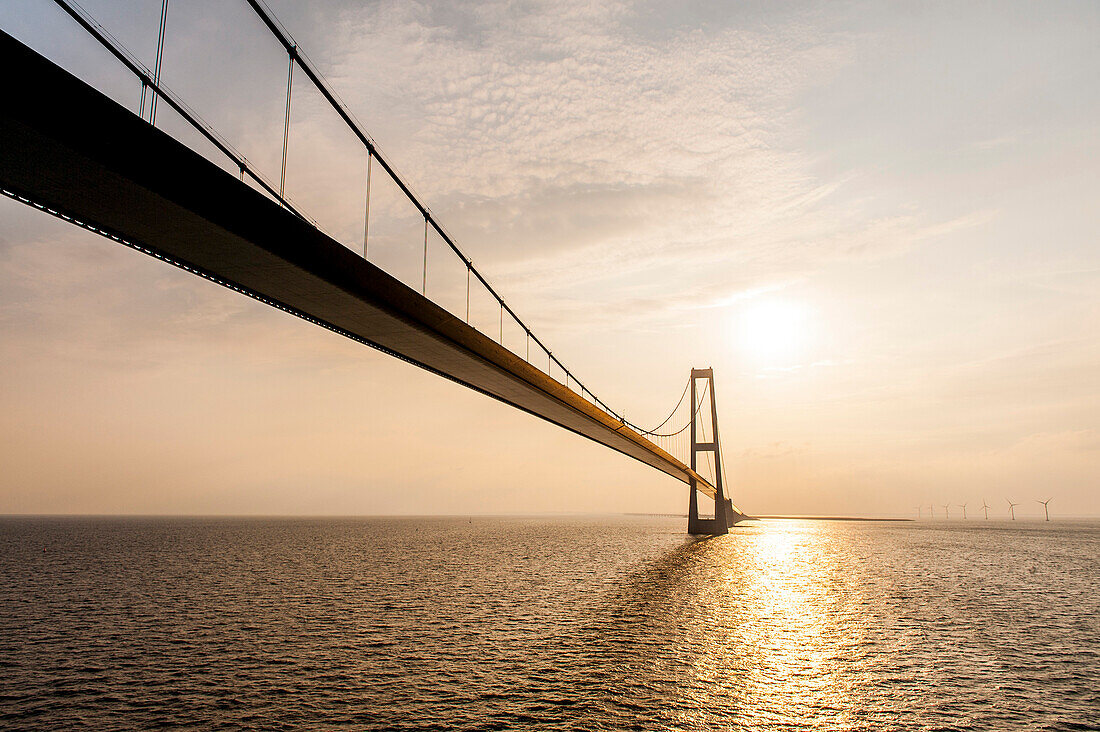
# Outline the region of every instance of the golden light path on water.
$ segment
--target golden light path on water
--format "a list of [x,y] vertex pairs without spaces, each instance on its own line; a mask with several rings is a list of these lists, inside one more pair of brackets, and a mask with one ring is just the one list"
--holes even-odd
[[854,523],[793,520],[750,522],[711,540],[688,539],[681,518],[604,517],[348,519],[0,518],[0,712],[19,729],[132,729],[152,726],[321,729],[610,729],[672,730],[1087,729],[1100,726],[1100,596],[1100,524],[1001,522]]
[[[694,664],[697,678],[704,680],[702,697],[691,701],[702,710],[719,706],[724,716],[732,699],[738,707],[754,707],[754,725],[814,723],[833,728],[847,724],[852,703],[848,679],[863,639],[859,622],[852,622],[852,599],[837,581],[838,566],[826,534],[810,523],[777,522],[762,530],[741,531],[733,542],[721,539],[698,545],[707,561],[716,560],[712,587],[700,595],[707,611],[701,650]],[[730,598],[739,598],[731,608]]]
[[[616,684],[653,693],[665,724],[682,729],[871,729],[895,726],[902,720],[911,728],[932,729],[955,725],[1004,725],[1056,714],[1042,706],[1043,690],[1064,686],[1064,699],[1095,706],[1100,699],[1082,683],[1096,664],[1095,656],[1078,657],[1085,636],[1100,641],[1100,622],[1079,623],[1081,607],[1099,604],[1088,596],[1088,577],[1096,575],[1097,561],[1087,554],[1097,547],[1097,536],[1083,531],[1084,542],[1061,552],[1063,564],[1032,564],[1030,573],[1018,569],[1061,542],[1054,532],[1020,536],[1020,528],[1003,525],[878,524],[789,520],[740,525],[728,536],[690,542],[662,556],[628,586],[619,606],[606,610],[597,644],[616,637],[651,659],[668,652],[683,665],[652,661],[647,668],[627,667],[637,675],[618,679]],[[1071,605],[1050,605],[1050,596],[1074,597]],[[1084,667],[1055,671],[1063,662]]]

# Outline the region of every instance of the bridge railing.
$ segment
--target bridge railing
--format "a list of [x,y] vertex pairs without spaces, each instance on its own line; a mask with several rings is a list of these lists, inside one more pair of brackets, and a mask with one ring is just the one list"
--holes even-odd
[[585,385],[520,317],[459,247],[453,237],[395,168],[373,139],[266,4],[259,0],[245,0],[287,55],[287,86],[280,175],[277,184],[266,176],[180,97],[165,86],[161,79],[163,49],[167,30],[168,0],[162,0],[155,66],[151,70],[80,6],[70,0],[53,1],[132,73],[141,83],[141,115],[155,126],[157,101],[162,100],[235,166],[242,180],[248,179],[289,211],[319,229],[320,225],[286,195],[287,155],[292,130],[291,113],[294,71],[300,70],[365,149],[367,158],[365,198],[363,208],[363,257],[367,254],[370,224],[371,175],[375,162],[424,220],[422,294],[427,296],[428,232],[434,230],[466,270],[466,322],[470,322],[470,286],[474,281],[492,298],[499,310],[498,340],[503,346],[505,316],[522,330],[526,342],[524,353],[513,352],[531,362],[531,342],[546,355],[546,373],[553,378],[555,365],[564,376],[563,384],[640,435],[648,432],[628,421]]

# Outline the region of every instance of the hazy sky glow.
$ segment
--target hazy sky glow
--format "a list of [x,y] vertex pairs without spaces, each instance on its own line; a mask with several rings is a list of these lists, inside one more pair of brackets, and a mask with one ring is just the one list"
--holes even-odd
[[[1003,514],[1011,497],[1020,517],[1042,514],[1034,499],[1052,496],[1051,515],[1100,514],[1100,42],[1100,3],[745,3],[715,11],[708,3],[296,3],[271,1],[274,11],[434,212],[513,306],[594,391],[637,423],[656,423],[674,403],[692,366],[716,368],[722,437],[735,500],[750,512],[912,514],[914,505],[987,501]],[[0,513],[441,513],[686,510],[683,484],[617,454],[368,349],[4,199],[0,213]],[[269,176],[278,179],[286,58],[243,2],[177,0],[169,15],[164,80]],[[364,155],[314,93],[296,83],[288,176],[288,194],[337,239],[361,246]],[[49,2],[12,0],[0,6],[0,27],[134,109],[141,87]],[[419,221],[381,184],[372,197],[371,259],[406,281],[419,280]],[[87,0],[81,4],[152,67],[160,1]],[[464,271],[434,248],[428,293],[448,307],[463,293]],[[162,106],[157,123],[209,154]],[[475,313],[488,331],[496,311],[475,301]]]

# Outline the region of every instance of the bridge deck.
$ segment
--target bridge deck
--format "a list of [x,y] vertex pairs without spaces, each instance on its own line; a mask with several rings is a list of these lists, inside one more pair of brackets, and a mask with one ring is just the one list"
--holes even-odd
[[680,461],[497,343],[123,107],[0,31],[0,67],[14,71],[7,78],[4,104],[0,106],[0,184],[9,191],[110,232],[179,264],[268,300],[431,371],[624,453],[687,483],[694,476],[702,490],[713,497],[715,488]]

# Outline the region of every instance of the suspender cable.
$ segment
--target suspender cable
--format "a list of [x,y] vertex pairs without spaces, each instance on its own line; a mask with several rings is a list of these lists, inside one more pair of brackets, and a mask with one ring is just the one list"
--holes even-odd
[[369,216],[370,205],[372,154],[368,148],[367,153],[366,180],[365,207],[363,245],[363,250],[364,258],[367,258],[368,246]]
[[[364,256],[367,250],[369,231],[369,180],[375,158],[409,201],[421,212],[425,220],[424,269],[422,281],[422,293],[426,294],[427,232],[429,226],[435,230],[451,250],[463,260],[468,261],[453,239],[380,152],[375,143],[301,51],[282,25],[278,22],[262,0],[247,0],[249,5],[288,54],[288,76],[283,145],[279,185],[277,191],[252,169],[245,159],[185,105],[160,85],[169,0],[162,0],[155,69],[152,75],[113,39],[67,0],[53,0],[142,80],[146,99],[151,96],[150,122],[155,122],[155,110],[160,97],[164,97],[171,107],[254,180],[262,189],[275,197],[285,208],[309,223],[316,224],[286,201],[286,180],[294,69],[296,64],[366,149],[368,154],[368,192],[364,204]],[[548,355],[548,375],[552,375],[555,362],[566,375],[565,384],[575,380],[580,388],[584,386],[518,316],[479,271],[468,265],[468,276],[473,275],[498,302],[500,309],[500,340],[502,344],[502,323],[505,312],[524,329],[527,343],[527,357],[529,362],[529,341],[534,340]],[[638,432],[645,432],[640,427],[628,422],[591,391],[586,389],[592,396],[594,404]]]
[[[704,450],[710,470],[709,480],[713,483],[717,483],[717,475],[714,470],[714,464],[712,456],[712,450]],[[704,442],[712,442],[707,436],[704,420],[700,420],[700,427]],[[704,394],[707,387],[705,385],[704,390]],[[718,509],[716,505],[716,512]]]
[[[163,49],[169,0],[163,0],[162,5],[160,20],[158,40],[154,72],[154,82],[159,85],[162,62]],[[153,93],[150,105],[149,122],[155,125],[155,118],[157,102],[157,95]],[[145,95],[143,86],[143,100]]]
[[88,16],[82,8],[78,10],[66,0],[53,1],[131,72],[146,84],[152,93],[162,98],[189,124],[224,155],[245,171],[252,180],[274,199],[278,200],[293,214],[312,225],[316,225],[313,220],[282,199],[275,187],[249,166],[248,161],[193,111],[167,90],[154,81],[150,71],[104,29]]
[[293,78],[293,73],[295,62],[294,50],[293,46],[288,52],[289,59],[286,107],[284,125],[284,135],[282,153],[282,160],[279,195],[280,199],[285,198],[285,185],[289,131],[291,111],[291,102]]
[[[707,391],[707,387],[705,385],[695,409],[688,422],[680,429],[670,433],[660,434],[653,432],[645,433],[649,436],[662,437],[672,437],[677,436],[684,432],[695,422],[695,418],[698,414]],[[630,424],[628,421],[626,424]]]
[[[307,58],[297,48],[296,44],[266,6],[262,0],[246,0],[274,36],[288,51],[293,53],[299,66],[321,94],[365,147],[371,152],[386,173],[406,197],[418,210],[457,256],[463,260],[467,259],[452,238],[436,220],[426,206],[420,201],[407,184],[379,151],[372,138],[366,133]],[[549,348],[525,324],[507,304],[480,272],[475,269],[471,269],[473,275],[501,305],[511,318],[527,330],[530,337],[549,354]],[[613,416],[620,416],[600,399],[593,394],[595,402]],[[565,366],[556,358],[550,355],[551,364],[555,362],[565,371]]]
[[644,430],[636,427],[640,433],[644,435],[651,435],[656,434],[657,430],[661,429],[675,414],[679,408],[687,394],[690,384],[690,380],[685,386],[684,390],[672,411],[663,421],[651,430]]

